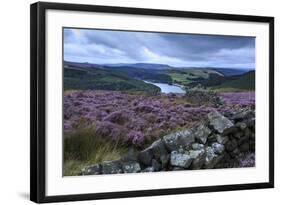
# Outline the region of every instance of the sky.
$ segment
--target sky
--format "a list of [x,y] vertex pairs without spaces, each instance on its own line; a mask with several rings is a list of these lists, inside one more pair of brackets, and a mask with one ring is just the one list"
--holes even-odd
[[86,62],[96,64],[140,63],[148,63],[167,64],[176,67],[211,67],[255,69],[255,37],[213,35],[187,34],[144,32],[121,31],[86,29],[74,29],[64,28],[64,60],[74,62]]

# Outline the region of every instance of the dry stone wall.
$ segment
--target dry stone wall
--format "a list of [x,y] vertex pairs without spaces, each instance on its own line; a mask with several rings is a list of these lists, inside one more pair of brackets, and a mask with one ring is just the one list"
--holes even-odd
[[[243,167],[239,161],[246,153],[255,153],[255,112],[252,110],[244,110],[231,116],[226,117],[217,111],[210,112],[208,115],[208,120],[199,124],[191,129],[184,130],[169,134],[154,142],[144,150],[137,152],[132,150],[126,155],[119,160],[109,161],[105,161],[101,163],[86,167],[81,170],[81,175],[106,174],[132,173],[183,170],[207,169],[220,168]],[[255,166],[253,164],[249,166]]]

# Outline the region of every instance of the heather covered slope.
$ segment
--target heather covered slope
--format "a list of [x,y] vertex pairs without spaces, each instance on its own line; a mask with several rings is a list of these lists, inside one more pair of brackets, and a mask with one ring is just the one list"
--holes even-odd
[[[156,139],[162,135],[172,130],[191,126],[194,123],[205,119],[207,113],[215,109],[220,111],[225,114],[239,110],[245,107],[253,107],[255,104],[255,96],[254,92],[221,93],[217,96],[209,92],[203,92],[194,91],[187,94],[189,95],[173,95],[165,94],[153,96],[146,96],[124,92],[114,91],[71,91],[64,94],[64,128],[66,132],[70,131],[79,125],[82,120],[89,123],[95,123],[96,128],[105,136],[113,139],[122,135],[124,141],[131,143],[138,146],[142,146],[146,140],[152,139]],[[132,137],[131,131],[136,134],[137,137]]]
[[254,92],[220,93],[217,97],[217,94],[208,92],[202,94],[198,91],[191,91],[190,95],[174,94],[162,94],[149,96],[130,92],[110,91],[66,91],[64,94],[64,151],[64,175],[77,175],[82,168],[88,165],[99,163],[106,160],[114,160],[120,158],[127,152],[130,147],[134,147],[134,149],[142,149],[148,146],[154,141],[170,133],[189,128],[207,119],[207,114],[213,110],[217,110],[226,116],[245,109],[254,109],[255,99]]
[[[158,138],[158,137],[171,131],[177,129],[190,126],[195,122],[204,119],[205,116],[212,108],[212,104],[200,106],[198,103],[189,103],[183,95],[165,95],[147,96],[115,91],[73,91],[75,92],[66,93],[64,97],[64,124],[65,132],[75,128],[81,121],[81,119],[89,123],[94,123],[99,133],[104,136],[114,140],[116,138],[121,137],[124,142],[138,146],[143,146],[146,142],[150,143],[150,141]],[[215,102],[213,102],[213,106],[216,106]]]

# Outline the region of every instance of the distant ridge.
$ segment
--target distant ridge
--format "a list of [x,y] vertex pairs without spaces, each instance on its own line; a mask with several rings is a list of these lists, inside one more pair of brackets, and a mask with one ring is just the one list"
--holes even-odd
[[246,69],[240,68],[242,69],[228,68],[212,68],[212,69],[221,73],[225,76],[229,76],[240,75],[248,72],[253,70],[255,69]]
[[121,67],[132,68],[144,69],[155,70],[172,70],[170,69],[181,70],[186,69],[186,70],[190,69],[207,70],[213,70],[218,72],[225,76],[229,76],[240,75],[244,73],[248,72],[255,69],[239,68],[226,68],[206,67],[174,67],[167,64],[146,63],[126,63],[106,64],[97,64],[85,62],[76,62],[64,61],[64,64],[68,66],[80,67],[85,68],[113,68],[111,69],[118,68],[123,68]]
[[88,68],[101,68],[104,66],[97,64],[96,64],[85,62],[76,62],[64,61],[64,65],[69,66],[75,67]]
[[240,75],[228,77],[228,78],[231,78],[221,84],[217,86],[213,87],[217,89],[221,89],[246,90],[255,90],[255,71],[250,71]]
[[173,68],[169,65],[165,64],[161,64],[145,63],[138,63],[128,64],[124,63],[121,63],[117,64],[104,64],[104,66],[113,67],[121,67],[123,66],[135,68],[150,69],[158,69],[160,70],[165,69],[169,69]]

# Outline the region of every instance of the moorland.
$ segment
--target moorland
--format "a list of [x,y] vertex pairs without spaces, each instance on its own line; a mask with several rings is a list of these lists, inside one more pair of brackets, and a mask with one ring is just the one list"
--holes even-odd
[[[64,169],[64,175],[78,175],[81,169],[86,166],[108,160],[114,160],[120,158],[131,149],[141,150],[147,147],[153,142],[167,134],[194,126],[198,122],[205,120],[208,113],[215,109],[225,116],[247,110],[255,110],[255,71],[247,69],[194,67],[173,67],[168,65],[139,63],[133,64],[99,64],[68,62],[64,61]],[[160,87],[156,85],[160,84],[177,86],[184,90],[184,93],[167,92],[163,93]]]

